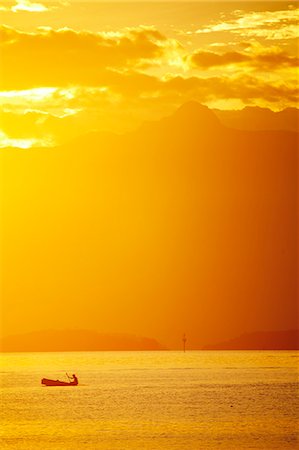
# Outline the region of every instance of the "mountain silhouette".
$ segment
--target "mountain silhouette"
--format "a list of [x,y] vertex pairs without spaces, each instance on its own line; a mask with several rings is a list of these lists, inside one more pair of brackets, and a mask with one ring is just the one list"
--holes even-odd
[[213,110],[223,124],[231,128],[246,130],[284,130],[297,132],[299,123],[299,110],[295,108],[287,108],[284,110],[276,112],[266,108],[254,107],[246,107],[241,110]]
[[184,104],[168,119],[171,124],[175,122],[181,126],[186,126],[189,128],[193,128],[197,127],[206,131],[210,131],[221,126],[220,122],[218,118],[212,110],[205,106],[200,104],[195,101],[191,101]]
[[173,114],[158,121],[147,122],[142,125],[138,131],[139,134],[162,134],[158,137],[163,137],[169,139],[169,143],[171,143],[173,135],[178,135],[187,136],[190,140],[191,136],[190,133],[195,136],[202,134],[211,134],[220,127],[223,131],[225,126],[223,126],[215,113],[207,107],[195,101],[189,101],[178,108]]

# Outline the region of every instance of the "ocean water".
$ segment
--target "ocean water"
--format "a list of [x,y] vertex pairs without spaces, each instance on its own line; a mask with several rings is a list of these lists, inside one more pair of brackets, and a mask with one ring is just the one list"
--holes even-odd
[[[21,353],[1,354],[1,437],[0,448],[12,450],[62,450],[75,449],[82,450],[155,450],[262,449],[299,449],[298,428],[299,410],[298,371],[299,353],[291,351],[191,351],[185,352],[165,351],[159,352],[80,352],[58,353]],[[44,387],[40,383],[42,377],[66,379],[65,371],[77,374],[80,384],[76,387]]]

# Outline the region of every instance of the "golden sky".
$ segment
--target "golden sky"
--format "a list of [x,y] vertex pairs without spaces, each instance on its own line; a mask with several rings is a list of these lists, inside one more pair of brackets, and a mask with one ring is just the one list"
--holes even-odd
[[290,329],[297,325],[296,245],[297,239],[296,199],[296,135],[273,123],[269,132],[228,131],[211,110],[241,110],[245,107],[269,108],[251,111],[252,129],[261,128],[260,118],[279,111],[287,115],[298,103],[298,9],[295,2],[182,2],[88,3],[67,1],[47,2],[20,0],[16,2],[1,2],[0,146],[3,165],[2,200],[2,333],[6,335],[45,329],[91,329],[102,332],[134,333],[155,337],[171,347],[179,346],[184,331],[194,347],[232,337],[247,331]]
[[178,106],[191,99],[214,108],[227,109],[240,109],[247,105],[265,107],[277,111],[298,105],[298,59],[297,32],[298,8],[295,2],[271,2],[255,3],[249,2],[151,3],[137,2],[129,4],[95,2],[89,3],[66,1],[46,3],[20,0],[0,3],[1,21],[1,83],[0,90],[1,125],[0,146],[53,146],[92,130],[109,130],[119,132],[134,129],[144,121],[160,118],[174,111]]

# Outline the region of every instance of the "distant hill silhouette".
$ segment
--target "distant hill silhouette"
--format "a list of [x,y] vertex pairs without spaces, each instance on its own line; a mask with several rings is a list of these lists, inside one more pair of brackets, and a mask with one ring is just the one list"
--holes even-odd
[[288,108],[279,112],[275,112],[267,108],[253,107],[246,107],[241,110],[213,110],[223,124],[231,128],[246,130],[276,130],[298,131],[299,125],[299,109],[295,108]]
[[119,351],[132,350],[130,351],[155,350],[161,350],[166,349],[157,340],[150,338],[128,334],[121,334],[113,333],[109,334],[86,330],[48,330],[37,332],[27,333],[3,338],[0,342],[0,351],[5,352],[28,352],[51,351]]
[[299,330],[288,330],[286,331],[265,331],[242,334],[241,336],[222,342],[216,344],[204,346],[203,350],[292,350],[299,349]]

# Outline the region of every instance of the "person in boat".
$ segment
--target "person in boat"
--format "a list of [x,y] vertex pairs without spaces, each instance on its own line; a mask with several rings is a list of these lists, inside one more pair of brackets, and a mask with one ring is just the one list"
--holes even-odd
[[71,382],[75,385],[78,385],[78,379],[76,375],[74,373],[72,376],[73,381]]

